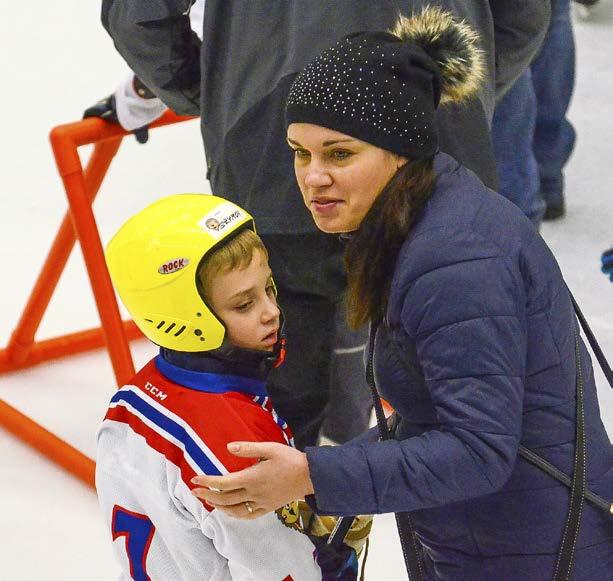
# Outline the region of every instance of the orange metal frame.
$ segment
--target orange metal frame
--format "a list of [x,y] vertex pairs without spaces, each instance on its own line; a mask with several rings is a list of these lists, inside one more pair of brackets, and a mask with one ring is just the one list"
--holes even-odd
[[[56,127],[49,134],[56,162],[68,198],[69,212],[65,215],[17,325],[6,347],[0,350],[0,374],[32,366],[49,360],[106,346],[118,385],[124,385],[134,374],[134,366],[128,342],[142,335],[132,321],[122,321],[120,313],[105,262],[101,241],[92,208],[92,204],[110,165],[124,137],[129,134],[118,125],[108,123],[96,118],[89,119]],[[80,244],[101,323],[100,327],[35,342],[35,336],[76,240]],[[4,401],[0,399],[0,425],[90,486],[94,486],[94,461]],[[194,118],[178,116],[169,111],[153,124],[151,128],[172,124]],[[84,171],[81,163],[78,147],[94,143],[94,147]]]

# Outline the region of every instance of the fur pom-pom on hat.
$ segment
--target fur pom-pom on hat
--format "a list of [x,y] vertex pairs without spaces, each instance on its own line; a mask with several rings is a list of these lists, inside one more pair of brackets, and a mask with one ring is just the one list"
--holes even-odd
[[315,124],[332,129],[411,159],[423,159],[433,156],[438,148],[436,110],[440,103],[467,100],[477,93],[484,75],[483,55],[478,45],[478,35],[464,22],[456,20],[452,14],[439,8],[428,7],[412,17],[400,17],[393,31],[369,31],[350,34],[320,54],[299,73],[291,86],[286,105],[286,122]]
[[408,17],[400,15],[394,28],[389,31],[401,40],[413,43],[421,47],[439,67],[442,80],[442,93],[440,103],[464,101],[474,95],[482,84],[484,76],[484,62],[483,53],[479,46],[479,35],[463,21],[458,20],[449,12],[439,7],[427,6],[419,13]]

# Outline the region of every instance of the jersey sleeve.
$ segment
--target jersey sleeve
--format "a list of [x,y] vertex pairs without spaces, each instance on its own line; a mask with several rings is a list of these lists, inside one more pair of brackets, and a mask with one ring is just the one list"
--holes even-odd
[[266,579],[284,581],[321,580],[321,572],[315,561],[315,548],[309,539],[297,525],[293,526],[290,521],[277,512],[268,514],[256,519],[247,521],[234,518],[218,510],[213,510],[203,524],[203,533],[211,539],[217,551],[227,559],[229,569],[233,579]]

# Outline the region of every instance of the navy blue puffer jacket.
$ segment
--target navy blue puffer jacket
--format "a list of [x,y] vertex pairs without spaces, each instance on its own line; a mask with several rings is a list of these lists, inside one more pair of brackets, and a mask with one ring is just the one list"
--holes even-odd
[[[402,416],[394,441],[351,444],[335,448],[308,448],[307,454],[319,512],[343,515],[411,511],[417,533],[425,548],[426,579],[481,580],[551,580],[564,528],[569,499],[568,489],[517,456],[519,443],[537,452],[567,474],[572,474],[575,433],[575,333],[579,331],[569,296],[554,256],[528,220],[507,200],[486,188],[471,172],[443,153],[436,157],[437,187],[402,248],[395,269],[386,321],[378,329],[375,348],[375,375],[380,392]],[[613,502],[613,449],[601,421],[590,358],[581,341],[581,363],[585,384],[588,488]],[[613,580],[613,521],[586,503],[582,516],[574,580]]]

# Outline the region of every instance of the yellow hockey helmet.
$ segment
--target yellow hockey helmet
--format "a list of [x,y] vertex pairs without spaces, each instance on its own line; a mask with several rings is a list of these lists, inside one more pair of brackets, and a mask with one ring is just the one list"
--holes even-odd
[[230,201],[209,194],[177,194],[158,200],[128,220],[107,245],[105,256],[112,281],[122,301],[136,324],[148,339],[159,345],[172,350],[188,352],[208,351],[220,347],[225,337],[225,327],[207,305],[200,293],[197,278],[198,266],[205,255],[234,233],[244,227],[254,228],[253,219],[247,212]]

